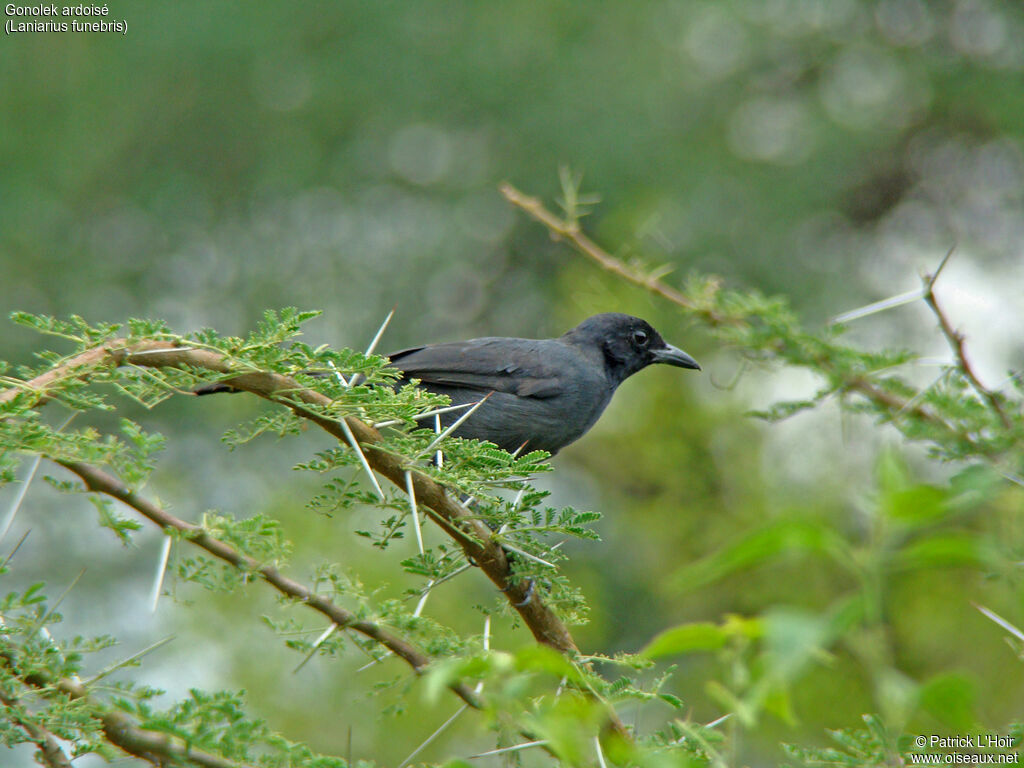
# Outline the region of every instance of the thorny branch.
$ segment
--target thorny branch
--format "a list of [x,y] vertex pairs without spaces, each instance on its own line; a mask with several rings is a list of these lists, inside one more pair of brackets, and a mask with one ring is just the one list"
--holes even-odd
[[[373,622],[362,619],[305,586],[283,575],[276,568],[262,564],[254,558],[243,554],[205,532],[201,527],[187,523],[141,497],[115,477],[97,468],[78,462],[58,462],[82,479],[89,490],[105,494],[119,500],[162,528],[178,530],[186,534],[189,541],[216,557],[242,570],[259,574],[264,580],[284,595],[302,602],[323,615],[340,628],[353,630],[381,644],[408,663],[416,673],[421,673],[433,660],[407,641]],[[480,706],[478,697],[466,685],[455,683],[451,689],[464,701],[475,708]]]
[[[499,187],[502,194],[512,205],[519,208],[547,228],[554,239],[564,239],[580,252],[595,261],[603,268],[670,301],[675,304],[691,311],[700,311],[686,295],[658,279],[633,268],[608,253],[584,234],[577,223],[564,220],[547,210],[539,199],[527,196],[506,182]],[[712,325],[735,324],[736,320],[713,310],[705,310],[705,319]]]
[[[721,312],[713,307],[699,306],[685,294],[660,280],[656,275],[649,275],[611,255],[585,235],[576,222],[561,218],[546,209],[539,199],[526,195],[506,182],[499,190],[510,203],[547,228],[554,239],[564,239],[578,252],[594,261],[604,269],[663,298],[697,316],[713,328],[742,325],[746,319]],[[969,443],[978,454],[994,458],[998,452],[988,445],[958,433],[957,429],[932,410],[884,389],[862,375],[846,376],[836,391],[854,391],[888,411],[891,419],[907,415],[933,425]],[[954,330],[936,302],[932,288],[940,270],[949,257],[949,253],[935,275],[925,277],[925,299],[938,317],[943,331],[957,355],[958,365],[976,390],[990,405],[1007,428],[1012,428],[1012,422],[1002,405],[999,395],[983,386],[966,360],[963,336]],[[839,373],[832,361],[822,356],[814,361],[826,373],[835,376]]]
[[[537,640],[575,660],[580,653],[565,623],[536,595],[528,582],[514,581],[505,551],[494,540],[491,531],[465,507],[448,495],[446,489],[426,475],[407,466],[404,459],[380,449],[381,433],[356,417],[345,417],[346,431],[338,421],[323,416],[315,410],[328,407],[332,402],[325,395],[302,386],[288,376],[260,371],[238,373],[228,356],[210,350],[181,346],[173,342],[148,340],[130,343],[125,339],[116,339],[72,357],[46,373],[0,394],[0,403],[9,400],[21,392],[32,392],[36,406],[48,402],[63,379],[88,377],[89,371],[96,366],[134,365],[144,367],[201,368],[224,374],[237,373],[224,383],[287,407],[298,415],[313,422],[344,444],[348,442],[346,430],[355,437],[371,467],[405,492],[407,471],[418,503],[439,526],[460,545],[467,557],[477,564],[506,597]],[[139,510],[142,500],[119,481],[91,467],[70,462],[66,466],[98,489],[111,488],[112,495]],[[318,606],[315,595],[306,602],[340,625],[363,631],[346,616],[333,617],[324,606]],[[628,739],[628,731],[609,706],[607,713],[609,729],[620,736]],[[223,559],[242,557],[236,552],[220,552],[207,549]],[[395,650],[418,670],[429,660],[411,661]],[[149,511],[162,516],[167,514],[155,507]],[[242,567],[252,568],[254,564],[242,561]],[[274,586],[281,587],[260,571]],[[201,538],[196,542],[207,548]]]
[[[139,727],[133,719],[125,713],[108,710],[99,714],[98,719],[106,739],[125,752],[158,766],[179,765],[186,762],[205,768],[249,768],[245,764],[241,764],[179,742],[167,734],[152,731]],[[49,680],[36,673],[22,677],[12,652],[5,650],[0,655],[0,661],[26,684],[45,692],[58,692],[73,700],[89,699],[88,690],[82,683],[70,679]],[[71,768],[71,764],[53,735],[30,722],[22,722],[19,717],[16,721],[40,748],[46,765],[50,768]],[[7,696],[0,696],[0,701],[10,709],[18,702]]]
[[71,763],[55,736],[47,730],[17,714],[19,703],[18,699],[0,691],[0,701],[10,714],[11,721],[21,728],[39,749],[39,754],[46,765],[50,768],[72,768]]
[[[505,553],[485,525],[446,492],[445,488],[427,476],[406,466],[403,459],[376,447],[382,438],[379,432],[358,418],[345,417],[346,425],[358,442],[373,470],[386,477],[400,489],[406,490],[405,472],[409,469],[418,505],[432,511],[431,518],[460,544],[466,555],[477,563],[518,612],[537,640],[573,657],[579,652],[566,626],[543,601],[533,595],[528,583],[514,581]],[[52,398],[52,391],[63,379],[86,377],[93,366],[130,365],[145,367],[201,368],[225,374],[236,373],[231,360],[220,352],[177,345],[166,341],[142,341],[130,344],[126,339],[116,339],[74,356],[58,366],[16,388],[0,393],[0,403],[10,400],[20,392],[31,391],[38,406]],[[258,371],[237,374],[227,381],[231,386],[288,407],[298,415],[315,423],[342,443],[347,443],[347,436],[338,421],[321,416],[315,409],[330,407],[331,400],[321,393],[303,387],[288,376]]]
[[936,317],[941,329],[956,357],[959,367],[978,394],[987,401],[1005,428],[1012,429],[1012,422],[1004,409],[999,395],[982,384],[966,356],[964,335],[953,327],[938,303],[934,290],[934,286],[942,270],[954,252],[952,248],[939,265],[934,274],[926,274],[922,276],[924,287],[923,298]]

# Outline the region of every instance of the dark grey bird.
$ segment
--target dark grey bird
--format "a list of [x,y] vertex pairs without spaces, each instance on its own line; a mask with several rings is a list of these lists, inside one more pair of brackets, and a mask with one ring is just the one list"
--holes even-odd
[[[392,365],[404,373],[404,381],[417,380],[424,389],[449,396],[453,405],[472,404],[489,394],[488,399],[454,431],[456,436],[487,440],[508,451],[540,449],[554,454],[582,436],[593,426],[608,405],[616,389],[626,378],[656,362],[700,371],[700,366],[689,354],[667,343],[645,320],[620,313],[604,313],[589,318],[558,338],[537,340],[518,338],[490,337],[404,349],[389,355]],[[443,415],[442,424],[448,426],[461,415],[459,411]]]
[[[392,365],[402,371],[404,384],[416,379],[424,389],[450,397],[453,406],[472,404],[488,397],[452,434],[489,441],[512,453],[519,449],[542,450],[554,454],[586,433],[605,410],[618,386],[633,374],[654,363],[699,370],[699,364],[687,353],[669,344],[645,320],[620,313],[606,313],[590,317],[558,338],[544,339],[489,337],[409,348],[388,355]],[[221,383],[198,387],[195,394],[234,391],[229,384]],[[442,427],[451,425],[466,411],[458,410],[441,415]]]

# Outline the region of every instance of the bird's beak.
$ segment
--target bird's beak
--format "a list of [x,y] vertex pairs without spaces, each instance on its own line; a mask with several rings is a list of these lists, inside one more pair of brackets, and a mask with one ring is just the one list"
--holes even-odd
[[701,367],[694,358],[682,350],[671,345],[666,344],[664,348],[652,349],[650,350],[653,357],[653,362],[689,369],[701,370]]

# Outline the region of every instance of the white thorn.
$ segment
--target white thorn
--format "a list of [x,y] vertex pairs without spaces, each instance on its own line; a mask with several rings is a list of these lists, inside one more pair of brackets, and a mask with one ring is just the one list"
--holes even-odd
[[392,308],[369,345],[365,353],[368,356],[372,354],[394,315],[397,308]]
[[980,612],[992,621],[1022,641],[1024,641],[1024,632],[994,612],[980,605],[974,605]]
[[176,636],[172,635],[160,640],[132,655],[105,668],[83,684],[88,688],[98,681],[115,671],[122,668],[175,639]]
[[500,546],[530,560],[554,569],[558,566],[543,559],[505,542],[501,542]]
[[502,754],[515,751],[523,750],[529,748],[546,745],[548,741],[542,740],[537,740],[503,748],[501,748],[468,756],[466,759],[475,759]]
[[924,297],[924,290],[919,288],[869,304],[853,310],[838,315],[830,320],[830,324],[844,323],[916,301]]
[[[440,440],[440,436],[442,431],[441,424],[440,415],[435,415],[434,419],[435,427],[435,433],[439,436],[432,445]],[[438,449],[435,456],[435,462],[439,470],[443,465],[443,455],[442,450]]]
[[417,505],[414,488],[410,470],[405,470],[405,478],[407,493],[410,503],[414,529],[420,555],[425,553]]
[[379,658],[375,658],[371,660],[366,664],[361,666],[356,672],[365,672],[376,665],[380,664],[386,658],[391,655],[391,651],[389,651],[383,655]]
[[[436,409],[424,412],[411,417],[413,421],[417,421],[426,418],[438,416],[447,413],[471,407],[475,404],[473,402],[464,404]],[[374,424],[378,428],[388,427],[404,423],[403,419],[393,419],[386,421]]]
[[413,616],[419,618],[423,609],[432,589],[439,582],[432,580],[424,590],[413,613]]
[[196,351],[195,347],[177,347],[162,349],[155,349],[139,351],[130,353],[130,357],[137,357],[147,355],[172,353],[173,352],[179,352]]
[[726,713],[726,714],[710,722],[703,727],[706,729],[710,729],[716,727],[730,718],[731,718],[733,713]]
[[1024,478],[1018,476],[1013,474],[1003,472],[999,470],[996,470],[998,474],[999,474],[1006,479],[1024,488]]
[[378,482],[359,444],[343,416],[339,421],[348,441],[353,449],[357,454],[362,465],[369,477],[381,500],[385,500],[385,495]]
[[293,674],[298,673],[309,661],[315,654],[318,649],[338,628],[337,623],[331,623],[323,632],[314,643],[306,656],[296,667],[293,671]]
[[[395,313],[395,307],[389,313],[370,343],[366,350],[365,355],[368,356],[372,354]],[[361,374],[355,373],[347,386],[353,386],[358,383]]]
[[403,768],[413,759],[437,737],[442,733],[468,708],[468,704],[463,704],[458,710],[425,740],[407,757],[396,768]]
[[171,536],[165,534],[161,549],[161,553],[157,568],[151,593],[151,612],[155,613],[157,609],[159,599],[162,593],[162,587],[164,580],[171,550],[172,540]]
[[[490,651],[491,616],[490,615],[486,615],[482,639],[483,651]],[[484,685],[484,681],[482,680],[477,683],[474,689],[475,694],[479,695],[483,689]]]
[[[433,588],[457,576],[473,567],[470,563],[466,563],[447,575],[431,581],[424,590],[420,593],[421,599],[421,603],[425,602],[424,597],[428,595]],[[419,605],[413,615],[418,616],[423,606]]]
[[41,455],[37,455],[34,459],[27,476],[22,483],[5,519],[2,529],[0,529],[0,540],[2,540],[8,533],[13,523],[17,513],[33,480],[42,458]]
[[332,369],[337,380],[341,383],[343,387],[348,388],[350,387],[351,383],[347,380],[334,363],[333,361],[328,361],[328,366]]
[[594,738],[594,743],[597,756],[600,768],[607,768],[603,751],[601,746],[599,737],[595,735]]
[[[474,404],[472,408],[465,413],[438,435],[422,453],[430,453],[442,440],[453,432],[463,423],[480,407],[484,404],[494,392],[490,392]],[[436,416],[435,431],[440,429],[440,418]]]
[[[34,459],[30,470],[26,478],[19,489],[17,494],[10,508],[6,519],[0,532],[0,542],[6,536],[10,529],[31,484],[42,459],[42,455],[37,455]],[[56,431],[60,432],[67,427],[77,414],[77,412],[72,412],[60,425]]]
[[515,512],[518,508],[525,493],[526,488],[521,488],[514,499],[512,507],[512,511]]

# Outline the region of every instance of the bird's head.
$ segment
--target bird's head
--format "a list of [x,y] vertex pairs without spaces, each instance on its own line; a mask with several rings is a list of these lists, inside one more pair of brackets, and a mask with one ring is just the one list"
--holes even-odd
[[570,342],[596,348],[602,352],[609,372],[619,383],[650,364],[661,363],[700,371],[700,365],[689,355],[682,350],[667,343],[651,325],[642,319],[619,313],[605,313],[590,317],[565,335]]

